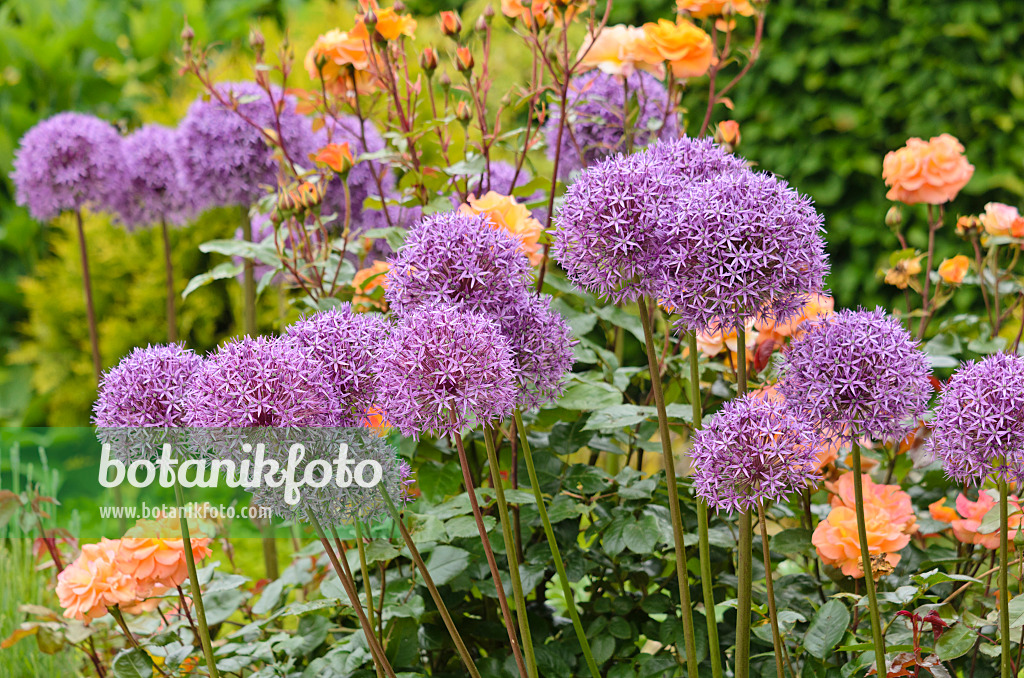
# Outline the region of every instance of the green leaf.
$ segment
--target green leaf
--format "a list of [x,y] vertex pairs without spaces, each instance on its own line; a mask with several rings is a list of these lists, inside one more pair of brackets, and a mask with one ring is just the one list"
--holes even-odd
[[1024,593],[1010,599],[1008,606],[1009,610],[1010,628],[1018,628],[1024,626]]
[[770,548],[779,553],[787,555],[805,554],[814,552],[814,547],[811,541],[811,531],[803,528],[790,528],[782,531],[771,537],[770,542]]
[[148,654],[140,648],[129,648],[121,651],[114,659],[111,665],[113,678],[151,678],[154,674],[154,663]]
[[242,273],[244,267],[240,264],[235,264],[231,262],[225,262],[204,273],[195,276],[191,279],[182,293],[181,298],[185,299],[193,292],[217,280],[232,278]]
[[466,159],[455,163],[442,169],[450,176],[475,176],[483,173],[486,166],[485,158],[481,155],[468,155]]
[[631,526],[623,534],[624,543],[629,550],[640,555],[644,555],[652,553],[660,540],[661,532],[656,518],[651,515],[643,515]]
[[584,430],[612,430],[632,426],[657,415],[654,407],[625,404],[617,404],[612,406],[595,410],[584,426]]
[[[479,533],[474,516],[459,516],[448,520],[445,524],[445,528],[449,539],[452,540],[460,538],[479,538]],[[483,516],[483,522],[486,529],[489,530],[495,526],[497,520],[492,516]]]
[[558,407],[571,410],[597,410],[619,404],[622,400],[622,394],[615,388],[607,384],[599,382],[577,382],[566,389],[564,394],[556,403]]
[[616,643],[615,638],[610,635],[603,634],[595,637],[591,641],[591,649],[593,657],[598,666],[602,665],[610,659],[615,651]]
[[960,622],[951,629],[945,631],[940,637],[935,647],[935,653],[941,661],[948,661],[966,654],[974,645],[979,635],[964,623]]
[[838,600],[833,599],[823,604],[812,620],[805,636],[804,643],[808,652],[819,659],[824,660],[831,654],[832,650],[845,634],[851,620],[849,612],[844,604]]
[[395,545],[384,539],[374,539],[365,546],[365,556],[368,564],[372,564],[389,561],[399,555],[400,551]]
[[252,610],[254,614],[261,615],[266,614],[275,608],[281,600],[284,584],[284,579],[277,579],[264,587],[259,599],[253,606]]
[[439,586],[446,584],[464,571],[469,563],[469,553],[462,549],[446,545],[441,545],[434,549],[426,563],[429,572],[435,584]]

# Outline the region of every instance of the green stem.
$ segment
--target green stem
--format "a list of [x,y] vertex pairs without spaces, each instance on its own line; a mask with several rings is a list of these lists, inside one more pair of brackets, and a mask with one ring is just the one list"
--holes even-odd
[[414,563],[421,573],[427,588],[437,608],[463,662],[470,674],[471,678],[481,678],[480,674],[467,647],[461,637],[439,592],[398,511],[393,502],[380,483],[378,489],[393,521],[397,524]]
[[[750,661],[751,589],[752,585],[752,518],[749,510],[739,516],[738,584],[736,646],[736,663],[735,672],[736,678],[745,678],[749,677]],[[743,397],[747,390],[745,327],[741,323],[736,326],[737,336],[737,397]]]
[[526,665],[530,678],[537,678],[537,667],[533,644],[526,612],[526,608],[514,538],[502,481],[499,473],[500,467],[491,431],[484,428],[483,434],[490,470],[491,480],[496,492],[499,517],[506,553],[520,635],[522,639]]
[[884,637],[878,608],[868,542],[864,509],[862,471],[860,447],[856,440],[852,440],[852,452],[856,513],[862,567],[868,597],[876,664],[879,672],[886,669]]
[[360,564],[360,569],[363,580],[367,605],[366,609],[369,623],[372,628],[376,626],[374,610],[374,604],[370,582],[361,526],[361,522],[357,517],[354,521],[357,548]]
[[776,602],[774,594],[771,559],[765,512],[763,503],[758,503],[758,516],[762,541],[762,546],[768,607],[772,631],[773,646],[777,673],[777,678],[785,678],[785,673],[783,665],[784,660],[783,656],[782,643],[779,629]]
[[[705,501],[697,498],[697,511],[701,579],[709,646],[709,652],[712,668],[712,678],[722,678],[721,654],[715,610],[709,539],[709,520],[708,507]],[[699,356],[696,333],[692,332],[688,335],[690,371],[692,418],[692,429],[694,434],[702,427],[702,403],[699,378]]]
[[559,579],[576,635],[580,644],[592,678],[602,678],[595,661],[575,603],[574,597],[548,514],[532,457],[531,449],[521,411],[517,408],[514,413],[515,421],[521,444],[522,451],[540,517]]
[[[243,323],[244,333],[249,336],[255,338],[257,332],[256,325],[256,302],[254,268],[254,261],[249,258],[244,258],[243,263]],[[247,209],[242,208],[243,218],[243,240],[247,242],[253,242],[252,226],[250,222]]]
[[[331,531],[334,540],[334,544],[341,564],[344,570],[347,580],[351,582],[352,588],[358,595],[358,592],[353,574],[351,570],[348,566],[348,560],[347,551],[336,528],[332,526]],[[379,661],[374,661],[374,667],[377,678],[385,678]],[[371,633],[375,626],[372,615],[367,617]],[[372,610],[372,596],[368,594],[367,597]],[[382,656],[386,653],[386,650],[381,646]],[[361,603],[359,603],[357,597],[357,604],[361,607]]]
[[190,591],[195,609],[201,642],[209,673],[211,678],[220,678],[214,658],[211,639],[206,619],[205,610],[194,557],[187,520],[182,488],[175,476],[175,494],[179,517],[180,527],[184,544],[184,549],[188,574],[190,583]]
[[680,594],[680,603],[686,656],[687,672],[690,678],[698,678],[698,667],[691,604],[689,590],[686,553],[684,543],[683,527],[678,492],[678,483],[666,408],[662,389],[659,360],[656,355],[651,318],[648,309],[648,300],[643,295],[637,300],[645,338],[645,343],[654,397],[658,414],[659,428],[666,474],[670,514],[673,527],[677,577]]
[[1000,559],[998,579],[999,591],[999,613],[1001,652],[1001,678],[1012,678],[1013,674],[1011,666],[1009,608],[1008,571],[1008,491],[1007,484],[1004,478],[1000,477],[998,482],[999,496],[1000,533],[999,553]]

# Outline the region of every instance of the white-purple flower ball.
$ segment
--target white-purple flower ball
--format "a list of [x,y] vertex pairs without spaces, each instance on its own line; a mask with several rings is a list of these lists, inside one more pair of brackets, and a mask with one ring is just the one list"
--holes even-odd
[[149,346],[135,349],[101,377],[98,396],[93,408],[93,422],[97,427],[112,428],[160,427],[169,428],[185,426],[185,404],[197,373],[203,365],[203,359],[191,350],[177,344]]
[[508,340],[512,350],[515,379],[518,387],[517,405],[524,408],[541,406],[554,401],[563,394],[566,376],[575,361],[573,347],[576,341],[565,319],[557,312],[551,309],[551,297],[528,295],[524,303],[517,308],[513,317],[501,323],[501,330]]
[[182,182],[182,174],[177,153],[177,134],[175,130],[159,125],[145,125],[123,139],[124,177],[116,205],[116,213],[121,222],[130,229],[149,226],[165,221],[169,224],[180,225],[185,223],[193,210],[188,189]]

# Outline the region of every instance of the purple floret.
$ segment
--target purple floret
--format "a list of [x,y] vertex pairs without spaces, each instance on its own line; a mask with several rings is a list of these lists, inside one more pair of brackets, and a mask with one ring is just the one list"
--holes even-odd
[[[619,152],[628,151],[625,120],[629,122],[632,148],[641,148],[658,138],[673,138],[677,133],[678,126],[674,109],[668,103],[668,96],[664,86],[658,79],[646,72],[636,72],[624,81],[621,77],[594,70],[578,76],[571,81],[568,96],[567,124],[563,130],[558,173],[560,178],[565,179],[573,172],[584,168],[603,158]],[[549,117],[545,124],[548,157],[553,160],[558,146],[558,132],[560,113],[558,107],[551,107]],[[632,103],[625,105],[627,89]]]
[[750,394],[727,403],[695,436],[691,452],[695,493],[714,508],[732,513],[756,510],[759,505],[786,500],[791,493],[798,492],[817,479],[816,462],[821,443],[813,427],[787,409],[784,403]]
[[119,220],[130,229],[155,225],[163,221],[175,225],[185,224],[193,210],[188,191],[182,183],[182,173],[176,151],[178,147],[176,131],[160,125],[146,125],[126,137],[123,142],[124,170],[124,183],[117,202],[116,210]]
[[646,151],[659,161],[664,163],[668,169],[689,182],[697,182],[715,179],[727,174],[749,172],[747,161],[741,157],[728,152],[708,138],[694,138],[685,136],[680,138],[666,138],[653,142]]
[[17,204],[27,206],[33,218],[44,222],[67,210],[78,210],[86,206],[103,210],[111,210],[116,206],[123,181],[122,141],[116,129],[110,124],[91,115],[68,112],[56,115],[37,124],[24,135],[16,152],[11,177],[15,184]]
[[879,308],[874,311],[841,310],[831,317],[804,322],[801,333],[783,354],[779,389],[789,407],[802,415],[820,431],[853,440],[866,436],[879,441],[892,441],[901,439],[916,426],[917,421],[924,413],[931,395],[928,359],[902,324]]
[[927,443],[929,449],[944,465],[947,475],[958,482],[982,484],[989,475],[997,474],[1005,480],[1018,483],[1024,481],[1024,357],[999,353],[989,356],[978,362],[966,362],[954,373],[939,397],[932,426],[932,434]]
[[482,424],[509,416],[514,406],[517,392],[511,350],[508,341],[493,320],[481,314],[465,312],[450,306],[433,306],[428,309],[411,312],[400,319],[378,353],[379,395],[384,418],[408,437],[431,433],[440,435],[456,433],[468,426]]
[[138,347],[102,376],[97,400],[94,405],[93,422],[97,427],[114,428],[157,427],[169,428],[184,426],[186,396],[192,387],[195,376],[203,364],[203,359],[192,351],[176,344]]
[[501,324],[501,330],[508,340],[513,354],[513,367],[518,388],[517,405],[523,408],[538,407],[554,401],[563,393],[567,374],[571,369],[575,359],[572,346],[576,343],[571,330],[562,316],[551,308],[552,297],[528,295],[524,303],[516,309],[514,316]]

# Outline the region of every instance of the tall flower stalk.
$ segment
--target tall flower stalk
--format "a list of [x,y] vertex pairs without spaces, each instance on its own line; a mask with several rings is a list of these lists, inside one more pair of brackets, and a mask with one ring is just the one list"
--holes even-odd
[[[739,514],[739,542],[737,575],[738,581],[735,674],[737,678],[746,678],[749,674],[750,652],[750,636],[752,584],[752,518],[749,508]],[[743,324],[737,324],[737,397],[742,397],[746,392],[746,343],[745,330]]]
[[873,571],[869,547],[864,507],[864,499],[861,455],[860,446],[857,441],[852,441],[853,480],[855,496],[855,509],[857,521],[858,541],[861,554],[861,566],[864,573],[865,587],[868,599],[874,649],[876,660],[876,666],[885,666],[885,644],[883,630],[878,607]]
[[193,552],[182,489],[177,477],[175,475],[175,497],[178,510],[186,563],[190,585],[190,592],[195,607],[196,617],[201,642],[210,678],[220,678],[212,647],[212,642],[206,618],[204,605]]

